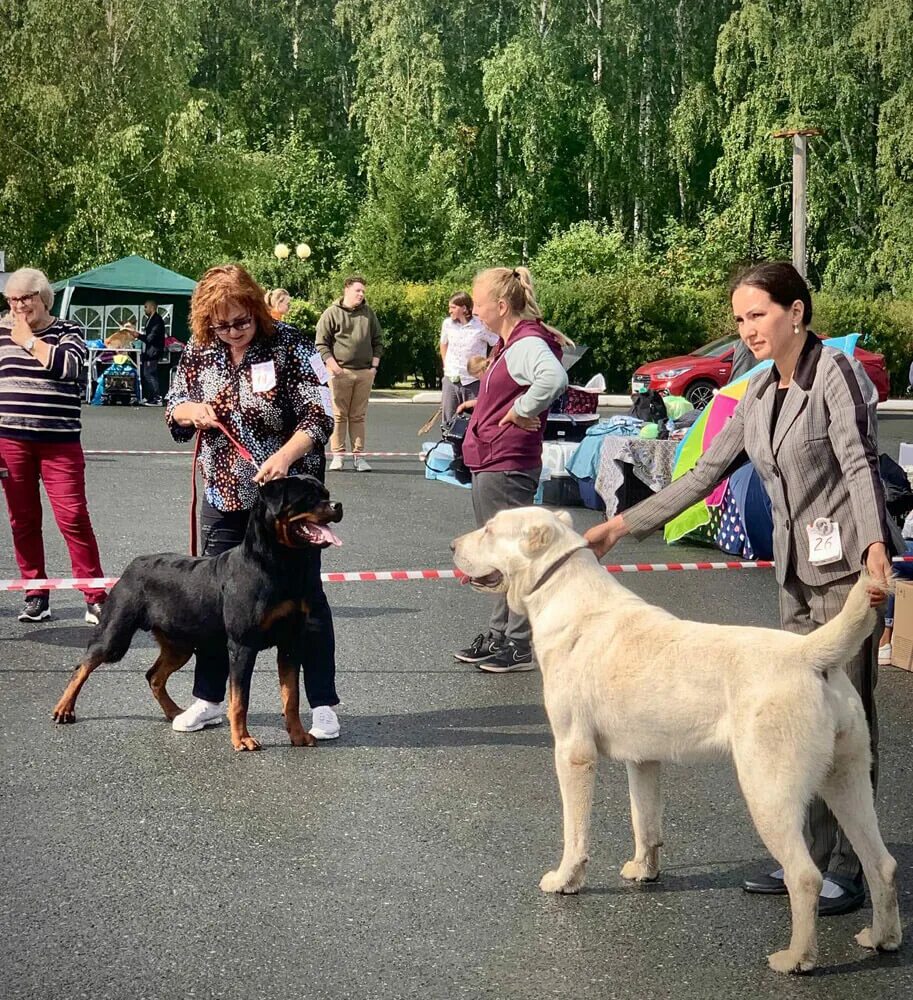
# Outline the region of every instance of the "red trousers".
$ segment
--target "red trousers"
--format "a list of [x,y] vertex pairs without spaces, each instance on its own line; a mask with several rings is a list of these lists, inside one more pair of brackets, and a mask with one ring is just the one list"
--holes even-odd
[[[43,482],[58,526],[68,546],[74,578],[99,578],[103,576],[97,542],[90,521],[85,490],[85,460],[80,443],[32,442],[0,437],[0,462],[8,469],[8,477],[1,480],[8,506],[16,559],[23,579],[41,579],[47,577],[42,532],[42,510],[38,481]],[[107,593],[102,589],[81,588],[88,603],[104,601]],[[27,590],[27,597],[44,596],[46,590]]]

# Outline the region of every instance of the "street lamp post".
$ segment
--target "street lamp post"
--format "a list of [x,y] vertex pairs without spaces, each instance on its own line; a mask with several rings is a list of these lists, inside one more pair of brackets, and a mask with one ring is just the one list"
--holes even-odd
[[809,136],[818,136],[822,134],[822,130],[814,128],[782,130],[773,133],[774,138],[793,138],[792,171],[792,263],[804,279],[806,275],[807,265],[806,233],[807,229],[807,140]]

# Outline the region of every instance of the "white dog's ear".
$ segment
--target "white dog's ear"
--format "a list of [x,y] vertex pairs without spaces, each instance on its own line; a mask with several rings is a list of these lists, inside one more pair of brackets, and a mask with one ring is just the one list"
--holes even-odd
[[552,543],[554,536],[554,529],[548,523],[529,527],[525,529],[522,536],[521,547],[526,555],[532,556],[545,549]]
[[562,523],[568,527],[573,528],[573,520],[571,514],[567,511],[563,510],[559,510],[554,512],[555,517]]

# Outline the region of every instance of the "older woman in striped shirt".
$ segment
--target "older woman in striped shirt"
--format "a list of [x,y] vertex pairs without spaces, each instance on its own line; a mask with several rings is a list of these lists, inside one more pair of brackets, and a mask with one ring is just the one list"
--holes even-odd
[[[0,461],[9,472],[2,482],[10,517],[16,559],[23,579],[32,580],[46,578],[39,482],[43,482],[56,522],[68,546],[74,577],[95,579],[103,577],[98,547],[89,516],[85,488],[85,461],[80,442],[81,427],[79,379],[88,353],[79,326],[51,316],[54,295],[46,275],[38,270],[26,268],[11,273],[4,293],[12,311],[0,329]],[[37,587],[26,591],[26,600],[19,621],[39,622],[50,618],[48,591]],[[82,588],[86,601],[85,622],[95,625],[106,595],[103,589]]]

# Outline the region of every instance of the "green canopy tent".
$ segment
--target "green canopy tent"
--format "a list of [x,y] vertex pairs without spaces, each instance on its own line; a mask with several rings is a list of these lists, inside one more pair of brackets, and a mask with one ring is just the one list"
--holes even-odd
[[196,283],[188,278],[137,255],[132,255],[58,282],[53,287],[58,296],[57,314],[81,324],[87,339],[105,339],[130,320],[137,329],[142,329],[144,301],[155,299],[165,321],[168,334],[184,342],[189,338],[189,302]]

